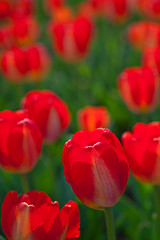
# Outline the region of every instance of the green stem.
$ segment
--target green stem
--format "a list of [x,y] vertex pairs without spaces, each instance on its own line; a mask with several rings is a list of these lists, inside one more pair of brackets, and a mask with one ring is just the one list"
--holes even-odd
[[114,222],[112,208],[104,208],[106,223],[107,230],[108,240],[116,240],[116,236]]
[[29,183],[28,182],[27,176],[28,175],[24,174],[19,175],[21,176],[21,181],[24,194],[25,193],[29,191],[30,191]]
[[159,195],[158,186],[154,186],[153,190],[154,198],[155,207],[157,215],[156,216],[157,226],[157,230],[159,237],[160,235],[160,200]]

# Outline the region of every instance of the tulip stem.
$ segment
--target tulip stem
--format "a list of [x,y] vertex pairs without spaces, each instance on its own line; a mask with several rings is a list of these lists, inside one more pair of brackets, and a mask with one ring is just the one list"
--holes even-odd
[[157,227],[160,235],[160,200],[159,195],[158,186],[154,186],[153,190],[154,194],[155,210],[156,208],[157,217],[156,215],[157,221]]
[[30,191],[29,183],[28,182],[27,176],[28,175],[24,174],[19,175],[21,176],[21,181],[24,194],[25,193],[29,191]]
[[113,213],[112,208],[104,208],[106,223],[107,230],[108,240],[116,240],[116,236],[114,222]]

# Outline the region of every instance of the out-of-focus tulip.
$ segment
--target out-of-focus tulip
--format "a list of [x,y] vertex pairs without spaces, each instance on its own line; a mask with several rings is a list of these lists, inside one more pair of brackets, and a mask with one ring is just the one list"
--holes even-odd
[[139,5],[141,12],[142,12],[149,17],[151,17],[155,19],[160,19],[160,0],[138,0]]
[[32,118],[37,124],[41,132],[43,137],[46,142],[52,142],[56,140],[69,125],[70,121],[70,113],[66,104],[54,93],[48,90],[39,91],[37,90],[29,92],[23,99],[22,102],[22,107],[27,110]]
[[56,53],[62,58],[67,61],[73,63],[82,59],[87,55],[91,42],[93,34],[93,23],[86,17],[78,16],[80,17],[72,18],[64,22],[65,21],[55,22],[51,23],[49,27],[51,36],[53,43],[53,48]]
[[0,29],[0,48],[4,49],[12,47],[14,42],[15,42],[15,37],[13,33],[13,24],[6,24],[8,25],[1,26]]
[[22,20],[17,20],[14,22],[13,31],[14,37],[15,35],[16,44],[21,45],[27,45],[34,42],[38,39],[40,34],[40,30],[39,26],[37,22],[34,18],[29,16],[30,17],[24,17],[20,19]]
[[57,11],[57,9],[65,7],[64,2],[64,0],[44,0],[44,6],[46,10],[47,15],[49,13],[54,19],[54,13],[56,9]]
[[143,49],[147,47],[149,47],[156,46],[160,44],[160,24],[158,23],[144,21],[140,21],[132,24],[129,26],[127,33],[129,41],[133,46],[139,49]]
[[148,48],[144,50],[142,60],[143,65],[146,66],[151,67],[153,69],[157,70],[160,76],[160,47],[154,47],[156,48],[152,47],[154,48]]
[[77,114],[79,128],[81,129],[85,129],[89,131],[92,131],[96,129],[97,128],[103,128],[108,127],[108,126],[110,122],[110,118],[109,114],[107,110],[104,106],[97,107],[89,106],[85,107],[85,108],[78,111],[78,116]]
[[23,49],[16,47],[13,48],[9,50],[7,50],[2,53],[0,65],[1,65],[1,69],[3,74],[9,81],[14,82],[24,82],[25,80],[26,75],[28,71],[28,63],[27,59],[26,54],[23,50]]
[[123,142],[124,148],[128,156],[128,159],[130,163],[131,170],[136,179],[137,179],[142,182],[156,185],[160,185],[160,130],[160,122],[155,122],[147,124],[139,123],[138,123],[134,126],[133,131],[133,133],[129,132],[125,132],[122,136],[122,140]]
[[108,129],[97,129],[91,132],[86,130],[76,132],[72,138],[72,139],[65,143],[63,150],[63,164],[66,180],[70,183],[73,190],[77,196],[83,203],[92,208],[98,209],[102,209],[106,207],[112,207],[119,201],[123,194],[127,184],[129,173],[129,167],[127,159],[123,149],[119,141],[115,135]]
[[0,19],[3,18],[8,17],[10,13],[11,9],[11,4],[10,0],[0,0]]
[[60,6],[62,7],[57,7],[54,11],[53,13],[52,20],[54,23],[56,22],[60,23],[59,22],[63,23],[61,22],[65,22],[71,19],[72,17],[73,19],[74,14],[73,16],[73,12],[72,8],[71,8],[67,6]]
[[14,3],[12,11],[11,16],[14,20],[19,19],[19,20],[24,17],[30,16],[33,12],[35,6],[33,5],[35,5],[35,1],[33,0],[15,0]]
[[8,239],[13,240],[32,240],[67,240],[76,239],[81,235],[79,230],[80,226],[80,216],[78,207],[77,203],[73,201],[69,201],[60,211],[58,201],[53,202],[48,195],[43,192],[39,192],[35,190],[24,194],[20,196],[17,195],[17,192],[13,191],[10,191],[5,198],[2,205],[1,212],[1,222],[2,228],[4,232]]
[[37,162],[41,151],[42,139],[41,134],[38,128],[34,122],[30,118],[28,114],[24,111],[20,111],[12,112],[7,110],[0,113],[0,135],[4,137],[0,137],[0,166],[5,170],[15,173],[25,173],[31,171]]
[[48,73],[50,69],[51,65],[51,58],[49,53],[45,46],[41,44],[37,44],[32,46],[31,46],[26,49],[26,55],[28,63],[29,70],[28,77],[30,81],[39,81],[43,79]]
[[133,68],[128,68],[123,71],[119,76],[118,81],[118,85],[120,94],[123,100],[129,109],[134,112],[143,114],[148,112],[153,111],[157,104],[158,100],[158,88],[159,84],[156,72],[150,68],[148,67],[131,67]]

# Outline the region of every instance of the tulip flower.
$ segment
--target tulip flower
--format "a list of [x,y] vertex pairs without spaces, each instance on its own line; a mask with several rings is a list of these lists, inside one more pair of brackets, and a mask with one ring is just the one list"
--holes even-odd
[[64,0],[44,0],[44,6],[46,10],[47,15],[49,13],[53,18],[54,16],[54,11],[58,9],[59,8],[63,7],[64,5]]
[[39,81],[46,77],[50,69],[51,65],[51,58],[49,53],[45,46],[41,44],[37,44],[31,46],[26,49],[26,56],[28,63],[28,77],[30,80],[31,81]]
[[32,0],[17,0],[14,2],[14,6],[11,13],[11,17],[15,20],[19,20],[17,19],[21,20],[21,18],[29,16],[32,14],[35,6],[34,7],[35,3],[34,2],[36,1]]
[[160,41],[160,24],[158,23],[143,21],[139,21],[141,22],[137,22],[130,25],[127,32],[129,41],[134,47],[140,49],[144,49],[147,47],[153,47],[159,45]]
[[66,240],[77,239],[80,234],[79,227],[80,229],[80,218],[79,211],[77,203],[73,201],[69,201],[60,211],[58,201],[53,202],[48,195],[43,192],[39,192],[35,190],[35,191],[28,192],[20,196],[18,196],[16,191],[10,191],[5,198],[2,205],[1,212],[1,225],[4,232],[7,238],[11,240],[24,240],[28,239],[37,240]]
[[0,19],[3,18],[8,17],[10,14],[11,8],[11,4],[10,0],[0,0]]
[[66,180],[70,183],[72,188],[74,192],[81,201],[89,207],[96,209],[104,209],[107,218],[108,226],[108,240],[116,240],[115,234],[111,208],[109,208],[113,206],[119,201],[123,194],[126,187],[129,175],[129,165],[124,151],[118,139],[109,129],[104,129],[100,128],[90,132],[86,130],[76,132],[73,136],[69,141],[65,143],[63,150],[63,156],[62,154],[64,172]]
[[142,61],[143,66],[147,66],[152,68],[153,69],[157,70],[157,71],[160,76],[160,47],[151,47],[153,48],[148,48],[144,50],[143,54]]
[[138,0],[138,2],[141,12],[142,12],[149,17],[159,20],[160,20],[160,0]]
[[79,17],[69,19],[69,20],[57,22],[54,22],[50,24],[49,29],[53,43],[53,48],[56,53],[62,58],[67,61],[71,63],[73,63],[82,59],[87,55],[91,42],[93,34],[93,25],[91,21],[86,17],[79,16]]
[[130,110],[136,113],[146,114],[147,113],[154,110],[154,109],[157,105],[158,101],[158,88],[159,84],[156,72],[150,68],[148,67],[133,67],[125,69],[119,76],[118,81],[118,86],[120,94],[123,100],[127,106]]
[[32,170],[37,162],[40,155],[42,142],[41,134],[38,128],[34,122],[30,119],[28,114],[24,111],[18,111],[12,112],[8,110],[4,110],[6,111],[0,112],[0,136],[1,134],[0,143],[0,167],[5,170],[14,173],[26,173]]
[[23,49],[16,47],[13,48],[9,50],[7,50],[2,53],[0,65],[1,65],[1,69],[2,73],[9,81],[17,83],[20,82],[24,82],[25,80],[26,75],[28,71],[28,63],[27,59],[26,54]]
[[133,129],[133,133],[129,132],[125,132],[122,136],[122,141],[130,163],[131,170],[136,179],[137,179],[142,182],[156,185],[160,185],[160,176],[159,161],[160,153],[159,149],[160,137],[160,122],[153,122],[148,124],[138,123],[136,124]]
[[6,24],[8,25],[1,26],[0,29],[0,48],[2,48],[3,49],[12,47],[14,42],[15,42],[15,37],[13,33],[13,24]]
[[92,208],[98,209],[102,209],[106,207],[112,207],[119,201],[123,194],[127,184],[129,173],[129,168],[127,159],[123,149],[119,141],[115,135],[108,129],[97,129],[91,132],[86,130],[76,132],[70,141],[65,143],[63,151],[63,164],[66,180],[70,183],[73,190],[77,196],[83,203]]
[[28,111],[32,119],[35,121],[39,128],[45,141],[49,143],[55,141],[63,132],[69,125],[70,121],[70,113],[66,104],[54,93],[48,90],[39,91],[37,90],[29,92],[23,99],[22,102],[22,107]]
[[108,126],[110,122],[110,119],[109,114],[106,108],[102,106],[98,107],[88,106],[78,111],[78,116],[77,114],[78,120],[78,124],[80,129],[85,129],[89,131],[92,131],[96,129],[97,128],[104,128]]

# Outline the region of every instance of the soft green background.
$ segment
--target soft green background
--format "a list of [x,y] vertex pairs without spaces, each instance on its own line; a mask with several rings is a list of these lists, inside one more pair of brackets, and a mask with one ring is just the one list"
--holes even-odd
[[[95,37],[91,47],[91,50],[86,60],[73,66],[66,63],[56,56],[52,49],[51,44],[46,32],[46,27],[49,17],[44,13],[43,9],[42,0],[37,1],[37,2],[37,17],[41,25],[42,31],[42,35],[41,42],[45,43],[52,55],[53,62],[51,71],[48,77],[38,84],[28,83],[20,85],[14,85],[8,82],[0,75],[0,87],[1,91],[0,98],[0,112],[6,109],[15,110],[19,109],[21,99],[29,90],[36,89],[48,89],[52,90],[60,96],[68,105],[72,115],[72,121],[68,130],[56,143],[49,145],[44,145],[40,159],[33,171],[27,175],[32,189],[36,189],[40,191],[45,191],[53,200],[57,200],[61,207],[71,199],[77,201],[80,207],[81,221],[81,235],[80,239],[87,240],[102,240],[106,239],[106,232],[104,215],[103,211],[98,211],[90,209],[85,206],[77,199],[72,191],[70,186],[65,180],[62,165],[62,151],[64,143],[78,130],[76,117],[77,111],[87,105],[102,105],[106,106],[111,116],[111,130],[120,138],[123,132],[127,130],[131,130],[135,123],[142,120],[141,116],[135,115],[128,110],[122,101],[118,92],[117,85],[117,75],[122,72],[125,67],[140,65],[141,57],[141,53],[130,47],[126,37],[126,29],[129,24],[134,21],[140,19],[139,15],[132,17],[126,24],[121,26],[112,24],[105,19],[97,19],[96,26]],[[114,213],[118,240],[152,240],[156,239],[155,232],[155,219],[153,199],[152,195],[153,191],[152,186],[144,185],[137,182],[131,175],[125,194],[120,201],[114,208]],[[0,169],[0,206],[9,190],[17,190],[19,194],[23,192],[19,176],[7,173]],[[146,117],[146,121],[159,120],[159,105],[155,112]],[[79,1],[71,0],[67,2],[74,7]],[[0,235],[4,236],[2,230],[0,230]]]

